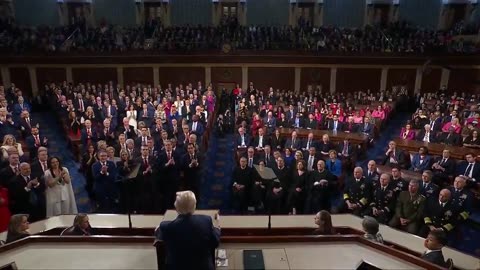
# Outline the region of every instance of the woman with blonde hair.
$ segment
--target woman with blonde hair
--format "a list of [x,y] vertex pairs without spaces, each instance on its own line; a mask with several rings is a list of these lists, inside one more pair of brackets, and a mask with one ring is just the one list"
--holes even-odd
[[78,212],[71,180],[68,169],[62,166],[60,159],[57,157],[51,157],[48,163],[49,170],[45,171],[46,192],[45,190],[46,200],[46,216],[48,217],[66,214],[75,214]]
[[18,152],[18,153],[21,158],[24,154],[21,144],[16,142],[16,140],[14,136],[10,134],[8,134],[4,136],[2,145],[0,148],[2,152],[2,157],[4,160],[8,159],[9,153],[13,151]]
[[6,243],[10,243],[21,239],[29,236],[30,234],[28,231],[29,227],[29,223],[28,221],[29,215],[25,214],[16,214],[11,217],[10,220],[7,234]]

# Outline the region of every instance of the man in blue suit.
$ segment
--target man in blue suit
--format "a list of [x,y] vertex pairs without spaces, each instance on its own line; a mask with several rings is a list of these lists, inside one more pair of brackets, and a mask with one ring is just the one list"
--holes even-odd
[[104,213],[108,213],[113,211],[117,200],[118,200],[118,190],[116,182],[117,175],[117,171],[115,163],[107,160],[107,153],[103,150],[98,153],[99,160],[92,165],[92,171],[94,182],[94,189],[98,206],[98,211]]
[[176,194],[175,208],[179,215],[174,221],[163,221],[155,232],[156,240],[163,241],[166,252],[166,270],[189,270],[193,269],[202,270],[215,270],[215,261],[214,256],[215,250],[219,245],[221,232],[218,223],[218,215],[215,216],[216,224],[213,224],[211,216],[199,215],[194,215],[196,207],[196,199],[193,191],[183,191]]
[[193,118],[192,124],[191,122],[189,126],[191,133],[192,133],[196,134],[199,138],[202,136],[205,130],[204,126],[203,125],[200,120],[200,117],[197,115],[193,115],[192,120]]

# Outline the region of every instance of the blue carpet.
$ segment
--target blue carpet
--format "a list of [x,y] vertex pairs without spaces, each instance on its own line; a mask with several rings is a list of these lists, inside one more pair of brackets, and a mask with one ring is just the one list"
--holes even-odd
[[56,116],[49,112],[41,112],[37,113],[33,113],[32,118],[38,120],[42,136],[47,136],[49,145],[49,157],[55,156],[59,157],[62,161],[64,167],[68,168],[71,177],[76,200],[79,213],[80,212],[88,213],[92,211],[92,206],[88,197],[88,195],[84,188],[85,182],[85,178],[82,173],[79,172],[80,165],[75,160],[67,140],[66,135],[56,119]]

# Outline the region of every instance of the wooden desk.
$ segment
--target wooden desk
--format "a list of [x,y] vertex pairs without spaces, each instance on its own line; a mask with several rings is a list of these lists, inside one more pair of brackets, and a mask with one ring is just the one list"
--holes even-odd
[[418,152],[418,148],[422,146],[427,147],[430,154],[435,155],[441,156],[444,149],[450,150],[451,156],[452,158],[462,160],[464,159],[466,154],[472,153],[476,156],[480,156],[480,149],[469,148],[463,147],[453,146],[436,143],[428,143],[420,141],[412,140],[406,140],[397,138],[393,140],[396,142],[398,148],[405,150],[414,152]]
[[323,135],[327,134],[332,142],[343,142],[347,137],[352,144],[364,146],[368,140],[368,136],[360,133],[352,133],[338,132],[334,132],[330,130],[320,130],[306,129],[280,128],[279,130],[282,136],[286,139],[291,138],[291,132],[296,131],[299,138],[307,138],[309,133],[312,132],[316,140],[321,140]]

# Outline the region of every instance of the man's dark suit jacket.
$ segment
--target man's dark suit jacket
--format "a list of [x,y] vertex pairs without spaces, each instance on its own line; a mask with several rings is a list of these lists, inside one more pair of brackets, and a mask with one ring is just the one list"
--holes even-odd
[[[480,180],[480,163],[475,162],[473,167],[472,170],[472,178],[476,180],[476,181]],[[464,175],[468,166],[469,163],[465,161],[458,165],[457,174],[460,175]]]
[[440,142],[441,142],[447,145],[460,146],[461,144],[461,138],[459,134],[454,133],[449,136],[449,133],[442,133],[438,135],[437,135]]
[[220,241],[220,230],[214,227],[212,221],[211,217],[202,215],[180,215],[174,220],[161,222],[160,227],[155,231],[156,238],[164,241],[166,252],[166,269],[171,270],[189,270],[193,269],[202,270],[215,270],[214,256],[215,250],[218,246]]
[[305,124],[305,128],[310,129],[317,129],[318,127],[318,122],[315,120],[310,120],[310,119],[306,121]]
[[445,260],[443,254],[441,250],[435,250],[437,251],[432,251],[428,253],[421,256],[422,259],[445,268],[446,265]]
[[[425,136],[425,130],[421,130],[421,131],[417,133],[416,138],[417,141],[423,141],[423,140]],[[436,132],[432,131],[430,131],[429,136],[429,142],[431,143],[435,143],[436,141]]]
[[127,140],[128,139],[135,139],[136,137],[135,129],[134,126],[129,125],[128,129],[127,129],[122,125],[117,127],[117,137],[121,134],[125,134]]

